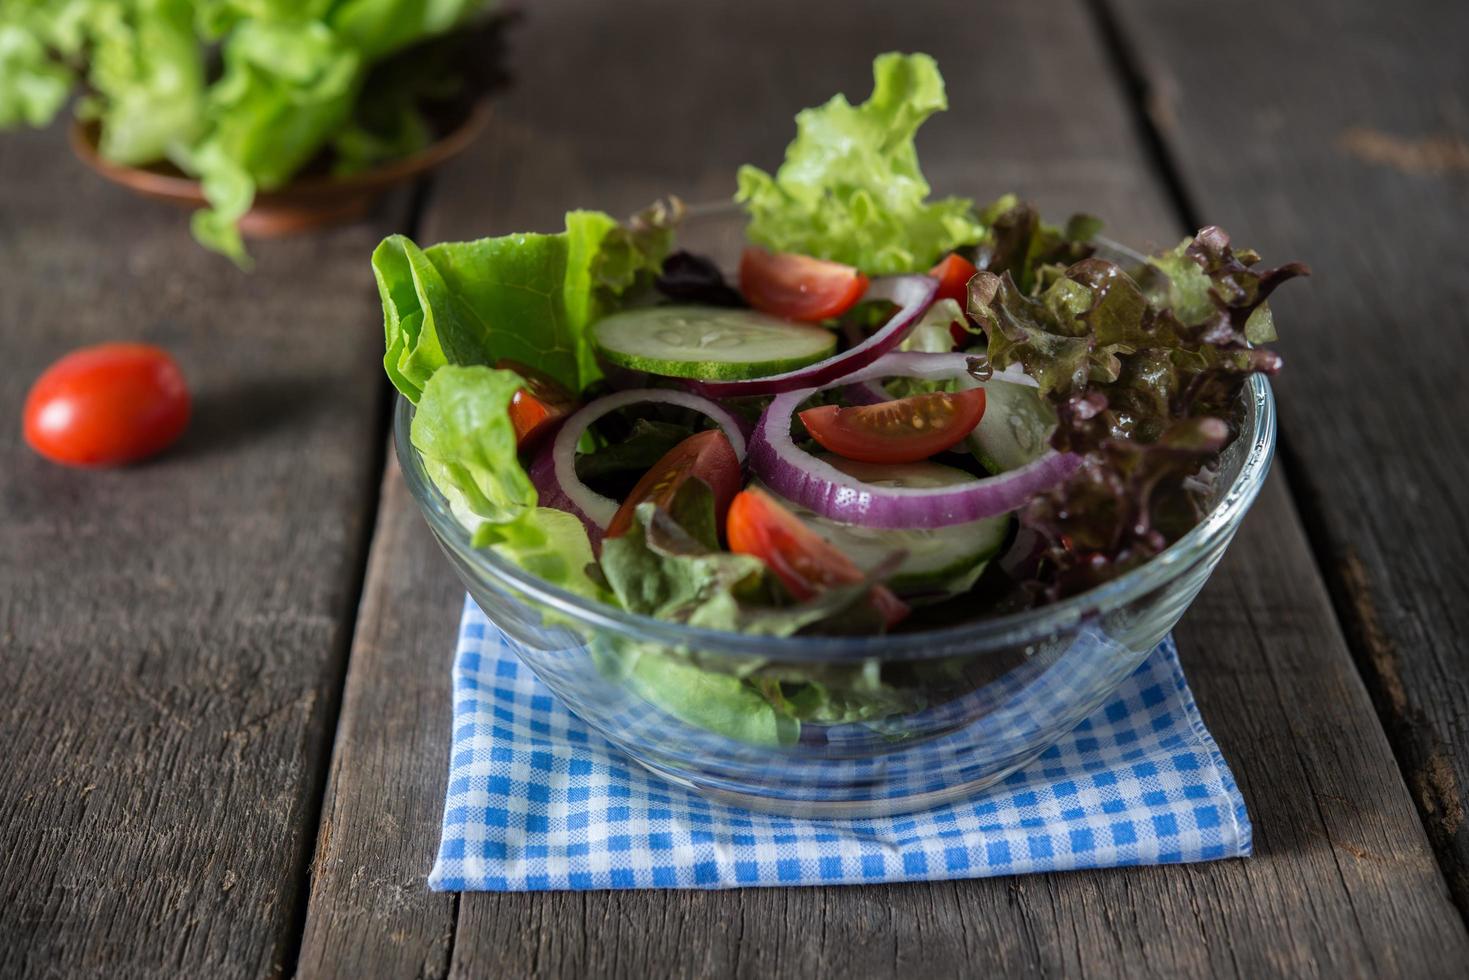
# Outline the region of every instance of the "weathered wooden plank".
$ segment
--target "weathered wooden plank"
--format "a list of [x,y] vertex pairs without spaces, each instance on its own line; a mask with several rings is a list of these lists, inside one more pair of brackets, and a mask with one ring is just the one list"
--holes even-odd
[[298,977],[442,976],[448,967],[458,903],[455,896],[426,892],[427,873],[436,852],[446,786],[451,724],[447,682],[463,594],[412,502],[395,461],[390,461],[384,479],[382,500],[352,652],[317,845]]
[[[1465,953],[1466,942],[1336,625],[1279,476],[1178,634],[1206,717],[1236,768],[1256,817],[1258,856],[1249,862],[881,888],[462,896],[449,973],[456,976],[973,975],[977,973],[1253,976],[1431,972]],[[556,226],[566,206],[598,206],[623,213],[670,191],[695,201],[729,194],[734,165],[747,160],[773,165],[790,133],[789,115],[837,90],[865,93],[871,54],[889,48],[930,50],[945,68],[954,110],[925,127],[920,151],[937,187],[983,195],[1017,188],[1055,212],[1081,207],[1102,212],[1123,239],[1154,246],[1183,234],[1135,142],[1125,106],[1082,9],[1075,3],[893,5],[733,3],[670,6],[646,3],[541,2],[530,9],[516,44],[519,83],[501,107],[497,137],[445,173],[429,205],[423,238],[433,240]],[[381,884],[425,873],[424,864],[384,869],[364,884],[338,874],[330,887],[351,892],[308,938],[403,962],[378,934],[384,917],[349,912],[400,893]],[[442,635],[439,700],[424,705],[423,724],[449,728],[447,668],[454,604],[406,603],[399,615],[442,617],[394,625],[403,636]],[[420,767],[419,744],[402,737],[371,764],[379,784],[396,784],[390,766]],[[437,835],[437,814],[383,799],[403,837]],[[381,675],[353,672],[348,684],[388,693],[423,665],[404,655]],[[403,561],[429,597],[453,588],[446,562],[420,569],[416,549]],[[386,853],[368,841],[348,842],[341,822],[332,827],[332,849],[361,855]],[[368,601],[398,592],[376,569],[367,582]],[[423,895],[416,923],[438,922],[438,898]],[[824,44],[798,52],[793,39],[818,36]],[[353,779],[355,767],[337,765],[339,779]],[[442,782],[442,759],[424,781]]]
[[1372,725],[1365,691],[1346,654],[1282,480],[1276,476],[1209,587],[1191,609],[1178,634],[1202,709],[1240,779],[1256,825],[1256,856],[1249,861],[918,885],[697,893],[614,893],[462,896],[452,976],[950,976],[990,973],[1033,976],[1450,976],[1465,960],[1469,947],[1382,734]]
[[1461,908],[1469,913],[1469,668],[1469,530],[1462,516],[1465,480],[1469,477],[1469,435],[1460,423],[1469,411],[1462,366],[1469,355],[1469,240],[1463,232],[1469,189],[1469,64],[1459,40],[1469,35],[1469,5],[1449,2],[1385,5],[1359,0],[1188,6],[1157,0],[1107,0],[1116,7],[1152,96],[1153,119],[1199,212],[1273,255],[1305,258],[1317,271],[1313,288],[1283,291],[1278,308],[1285,322],[1299,325],[1284,340],[1291,378],[1280,390],[1287,464],[1302,499],[1336,605]]
[[[60,128],[0,137],[0,309],[6,358],[0,377],[0,513],[0,952],[0,976],[263,976],[282,973],[294,942],[300,885],[308,860],[380,466],[380,335],[365,255],[403,200],[369,223],[310,239],[260,244],[257,271],[249,277],[191,243],[183,214],[104,185],[70,157]],[[74,346],[115,338],[159,343],[177,355],[196,395],[196,418],[181,444],[156,461],[121,471],[84,472],[48,465],[21,445],[19,417],[26,386],[49,361]]]

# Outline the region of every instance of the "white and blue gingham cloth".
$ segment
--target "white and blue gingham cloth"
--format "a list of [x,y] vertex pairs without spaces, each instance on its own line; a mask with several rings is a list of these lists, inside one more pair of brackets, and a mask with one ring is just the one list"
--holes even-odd
[[1171,640],[1165,640],[1099,711],[1031,764],[978,797],[917,814],[863,819],[809,820],[755,813],[715,803],[646,772],[572,715],[516,657],[498,629],[467,599],[454,668],[454,728],[450,778],[439,853],[428,885],[444,892],[839,884],[951,879],[1086,868],[1198,861],[1247,856],[1251,848],[1251,825],[1233,777],[1199,715]]

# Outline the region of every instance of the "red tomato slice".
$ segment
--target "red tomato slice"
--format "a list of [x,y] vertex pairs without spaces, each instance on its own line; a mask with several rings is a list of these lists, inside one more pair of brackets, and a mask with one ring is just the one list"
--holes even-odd
[[813,322],[840,315],[857,303],[868,287],[869,279],[853,267],[834,262],[788,253],[773,254],[759,247],[747,247],[743,254],[739,271],[741,292],[752,307],[762,312],[798,321]]
[[23,427],[26,440],[37,453],[55,462],[80,466],[120,465],[140,460],[163,450],[183,433],[191,412],[191,399],[181,370],[169,354],[158,347],[134,343],[111,343],[77,350],[56,361],[33,384],[24,406]]
[[[754,555],[762,559],[796,599],[805,600],[833,587],[860,583],[866,577],[851,560],[810,528],[768,494],[755,487],[739,492],[731,505],[726,524],[729,547],[733,552]],[[884,586],[879,585],[872,588],[871,598],[888,626],[894,625],[908,614],[910,608]]]
[[952,447],[972,432],[982,418],[986,404],[984,388],[975,388],[955,394],[942,392],[918,395],[872,405],[852,407],[821,406],[801,411],[800,417],[811,436],[827,450],[850,459],[878,463],[902,463],[919,461]]
[[632,526],[637,505],[645,501],[652,501],[660,508],[667,508],[687,479],[696,477],[708,484],[713,492],[717,525],[722,527],[731,501],[739,491],[742,480],[740,463],[728,439],[722,431],[714,429],[698,433],[682,441],[660,459],[639,481],[621,505],[609,525],[605,536],[609,538],[620,536]]
[[511,359],[500,359],[496,364],[497,368],[516,372],[526,384],[512,396],[509,413],[516,432],[518,448],[523,450],[554,430],[557,424],[574,411],[578,401],[571,392],[549,375]]
[[[978,271],[974,264],[958,253],[950,253],[927,274],[939,281],[939,288],[935,300],[951,299],[957,302],[962,309],[967,309],[968,282]],[[969,344],[973,335],[957,324],[953,324],[950,328],[956,347],[963,347]]]

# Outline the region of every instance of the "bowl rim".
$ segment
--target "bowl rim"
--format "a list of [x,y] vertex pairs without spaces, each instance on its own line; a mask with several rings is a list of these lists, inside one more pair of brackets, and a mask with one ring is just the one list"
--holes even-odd
[[[804,662],[923,659],[1038,643],[1126,606],[1130,602],[1172,582],[1227,543],[1264,486],[1273,458],[1278,430],[1273,388],[1264,374],[1251,375],[1241,396],[1246,400],[1245,423],[1237,439],[1246,445],[1239,471],[1217,504],[1197,525],[1154,558],[1115,579],[1068,598],[1039,607],[919,632],[862,636],[761,636],[690,626],[627,611],[572,592],[533,576],[502,556],[472,546],[469,533],[453,515],[446,499],[429,478],[410,436],[415,406],[399,393],[394,413],[394,447],[407,487],[442,546],[467,567],[520,599],[531,599],[584,626],[615,632],[637,640],[696,652],[700,655],[753,656],[773,661]],[[1138,254],[1106,241],[1116,251]]]

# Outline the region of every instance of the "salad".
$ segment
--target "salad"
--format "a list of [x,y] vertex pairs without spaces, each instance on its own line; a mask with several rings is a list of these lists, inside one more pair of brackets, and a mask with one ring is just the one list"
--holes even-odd
[[259,192],[278,189],[303,172],[344,177],[416,153],[463,116],[467,104],[496,81],[485,50],[495,39],[490,0],[238,0],[6,0],[0,4],[0,128],[49,125],[79,86],[77,117],[97,125],[98,153],[110,162],[138,168],[170,164],[200,181],[210,208],[195,213],[191,229],[201,245],[248,264],[238,225]]
[[[384,240],[372,258],[385,313],[387,375],[414,407],[411,443],[473,541],[559,587],[633,612],[699,627],[766,635],[906,632],[1045,603],[1092,587],[1148,561],[1202,519],[1220,452],[1237,435],[1244,378],[1280,369],[1267,297],[1304,266],[1267,267],[1212,226],[1145,262],[1116,261],[1099,254],[1098,221],[1081,215],[1055,227],[1011,195],[983,207],[961,197],[934,199],[919,167],[913,137],[925,118],[947,107],[943,81],[931,57],[890,53],[875,59],[873,94],[857,106],[840,96],[797,115],[797,133],[776,173],[742,167],[736,198],[748,214],[748,248],[729,275],[708,258],[678,249],[679,202],[661,202],[624,223],[596,211],[570,211],[563,230],[420,247],[401,235]],[[670,662],[642,669],[675,713],[748,735],[757,715],[776,741],[790,737],[787,722],[871,720],[934,698],[935,680],[902,663],[880,669],[767,665],[725,678],[717,696],[696,667]],[[921,669],[959,676],[965,665],[932,663]]]

